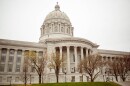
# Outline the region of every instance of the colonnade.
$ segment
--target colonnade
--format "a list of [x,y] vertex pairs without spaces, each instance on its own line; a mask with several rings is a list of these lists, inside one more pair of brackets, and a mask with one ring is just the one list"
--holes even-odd
[[[71,64],[70,64],[71,62],[70,62],[70,58],[73,58],[70,55],[70,51],[73,50],[74,56],[75,57],[75,62],[74,63],[75,64],[75,72],[79,72],[77,71],[78,68],[77,67],[78,66],[78,63],[79,61],[78,61],[78,55],[80,55],[80,57],[82,61],[83,59],[92,53],[92,49],[90,49],[86,47],[81,47],[81,46],[58,46],[58,47],[55,47],[56,50],[57,52],[57,49],[59,49],[59,52],[60,52],[60,58],[62,58],[62,57],[64,54],[63,54],[63,49],[65,49],[67,54],[66,56],[66,59],[67,59],[67,68],[66,67],[67,71],[66,71],[67,73],[71,73],[71,70],[70,70],[71,68],[70,67],[71,67]],[[59,71],[62,72],[62,71]],[[62,69],[61,70],[62,70]]]
[[[1,66],[0,67],[2,68],[0,72],[24,72],[23,71],[24,57],[24,52],[27,50],[21,49],[14,49],[10,48],[12,49],[7,48],[0,48],[0,64]],[[42,51],[36,51],[36,55],[37,57],[39,52],[44,52]],[[9,66],[12,66],[11,69],[12,67],[11,71],[9,71]],[[11,53],[11,49],[12,50],[14,50],[12,52],[14,53]],[[16,59],[19,58],[19,61]],[[26,51],[30,51],[32,50],[28,50]],[[11,61],[9,60],[12,59]],[[18,67],[18,71],[17,70]],[[6,51],[3,51],[4,50]],[[16,66],[17,65],[19,66]]]
[[55,32],[59,32],[68,34],[72,35],[73,34],[72,31],[73,33],[73,28],[71,27],[72,26],[65,23],[64,24],[60,23],[48,23],[48,24],[41,26],[41,35],[42,35]]

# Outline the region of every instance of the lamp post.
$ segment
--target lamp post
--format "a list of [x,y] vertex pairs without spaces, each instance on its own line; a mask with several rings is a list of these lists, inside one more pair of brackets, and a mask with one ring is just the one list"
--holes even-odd
[[65,78],[65,83],[66,81],[66,69],[64,70]]
[[11,86],[12,76],[10,76],[10,86]]
[[31,73],[30,75],[30,85],[31,83]]

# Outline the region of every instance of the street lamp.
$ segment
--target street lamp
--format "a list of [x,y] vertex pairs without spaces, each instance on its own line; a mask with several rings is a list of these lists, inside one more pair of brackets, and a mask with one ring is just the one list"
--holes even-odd
[[65,77],[65,83],[66,81],[66,75],[67,71],[66,73],[66,67],[64,71]]

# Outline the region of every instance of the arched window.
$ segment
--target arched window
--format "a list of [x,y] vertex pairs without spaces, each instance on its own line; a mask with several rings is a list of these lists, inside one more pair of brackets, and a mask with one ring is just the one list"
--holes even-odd
[[64,32],[64,28],[62,26],[61,28],[61,32]]
[[58,29],[56,25],[55,28],[54,32],[58,32]]

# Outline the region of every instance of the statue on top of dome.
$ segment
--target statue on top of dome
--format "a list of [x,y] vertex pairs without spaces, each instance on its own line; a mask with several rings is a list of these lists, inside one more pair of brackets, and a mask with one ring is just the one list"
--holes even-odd
[[58,5],[58,1],[56,6],[55,7],[56,12],[57,11],[60,10],[60,6]]

